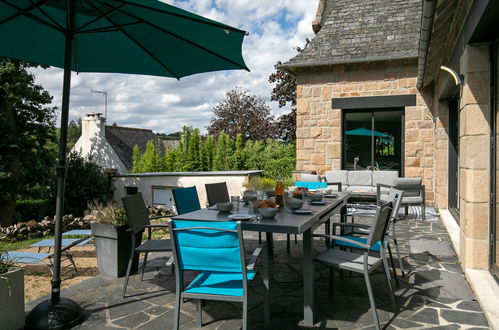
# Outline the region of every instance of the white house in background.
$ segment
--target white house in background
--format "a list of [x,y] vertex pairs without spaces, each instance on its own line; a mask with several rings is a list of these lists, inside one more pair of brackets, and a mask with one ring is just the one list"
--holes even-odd
[[132,166],[132,156],[134,146],[137,145],[142,154],[145,150],[147,142],[151,140],[156,140],[156,135],[150,130],[116,126],[105,126],[105,118],[101,113],[88,113],[82,120],[82,134],[74,146],[72,151],[80,152],[83,156],[91,155],[95,163],[102,167],[107,171],[115,171],[120,174],[128,173]]

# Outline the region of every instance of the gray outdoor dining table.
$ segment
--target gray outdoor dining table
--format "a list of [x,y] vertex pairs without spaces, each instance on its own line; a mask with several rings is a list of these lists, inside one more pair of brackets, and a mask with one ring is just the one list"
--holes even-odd
[[[304,304],[304,325],[310,325],[314,324],[314,276],[313,250],[313,244],[312,235],[314,230],[320,225],[328,221],[333,214],[342,212],[351,193],[347,192],[339,192],[335,198],[329,198],[325,199],[327,205],[309,205],[306,207],[315,211],[311,214],[295,214],[286,208],[282,208],[277,214],[274,219],[260,219],[242,222],[242,226],[243,230],[265,232],[267,241],[271,245],[273,233],[295,234],[299,234],[303,235],[303,282]],[[207,208],[172,217],[175,220],[221,221],[232,221],[228,216],[232,214],[243,213],[248,213],[248,208],[242,206],[236,211],[226,213]]]

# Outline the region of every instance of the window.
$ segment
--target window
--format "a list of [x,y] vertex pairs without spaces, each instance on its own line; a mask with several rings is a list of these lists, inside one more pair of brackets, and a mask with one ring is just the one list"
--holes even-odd
[[158,206],[160,205],[168,208],[172,208],[173,204],[173,199],[172,188],[166,187],[152,187],[152,195],[153,206]]
[[397,108],[396,109],[362,110],[344,111],[343,134],[343,168],[349,170],[398,170],[400,175],[402,170],[402,165],[403,109]]
[[130,187],[125,187],[126,196],[127,195],[134,195],[138,193],[138,187],[132,187],[128,186]]

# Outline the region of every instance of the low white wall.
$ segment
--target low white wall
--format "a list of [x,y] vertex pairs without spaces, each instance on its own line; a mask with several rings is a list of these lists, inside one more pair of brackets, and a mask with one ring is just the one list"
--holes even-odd
[[113,198],[117,203],[121,204],[121,198],[126,196],[126,187],[137,187],[138,191],[142,193],[145,202],[148,206],[153,204],[153,189],[160,187],[167,188],[167,194],[171,197],[171,189],[181,187],[188,187],[195,186],[197,190],[201,207],[205,207],[207,203],[205,184],[210,183],[226,182],[228,190],[229,196],[235,195],[240,196],[243,190],[243,183],[247,182],[248,178],[255,175],[261,175],[262,171],[227,171],[225,172],[169,172],[147,173],[120,175],[113,177],[115,189]]

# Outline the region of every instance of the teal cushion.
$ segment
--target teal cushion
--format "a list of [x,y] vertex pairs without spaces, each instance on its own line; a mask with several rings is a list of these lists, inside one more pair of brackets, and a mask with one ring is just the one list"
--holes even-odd
[[[352,244],[351,243],[338,240],[334,240],[334,244],[337,246],[353,248],[363,248],[359,246]],[[358,242],[363,244],[367,244],[367,239],[365,238],[353,236],[341,236]],[[381,244],[379,240],[378,242],[372,245],[370,249],[372,251],[379,252]]]
[[[242,273],[229,273],[207,272],[202,272],[190,283],[184,292],[190,293],[209,294],[218,295],[239,296],[243,296],[243,290]],[[247,280],[250,281],[255,277],[256,271],[247,271]]]
[[306,188],[311,189],[327,188],[327,182],[309,182],[297,181],[299,182],[295,182],[295,186],[298,187]]

